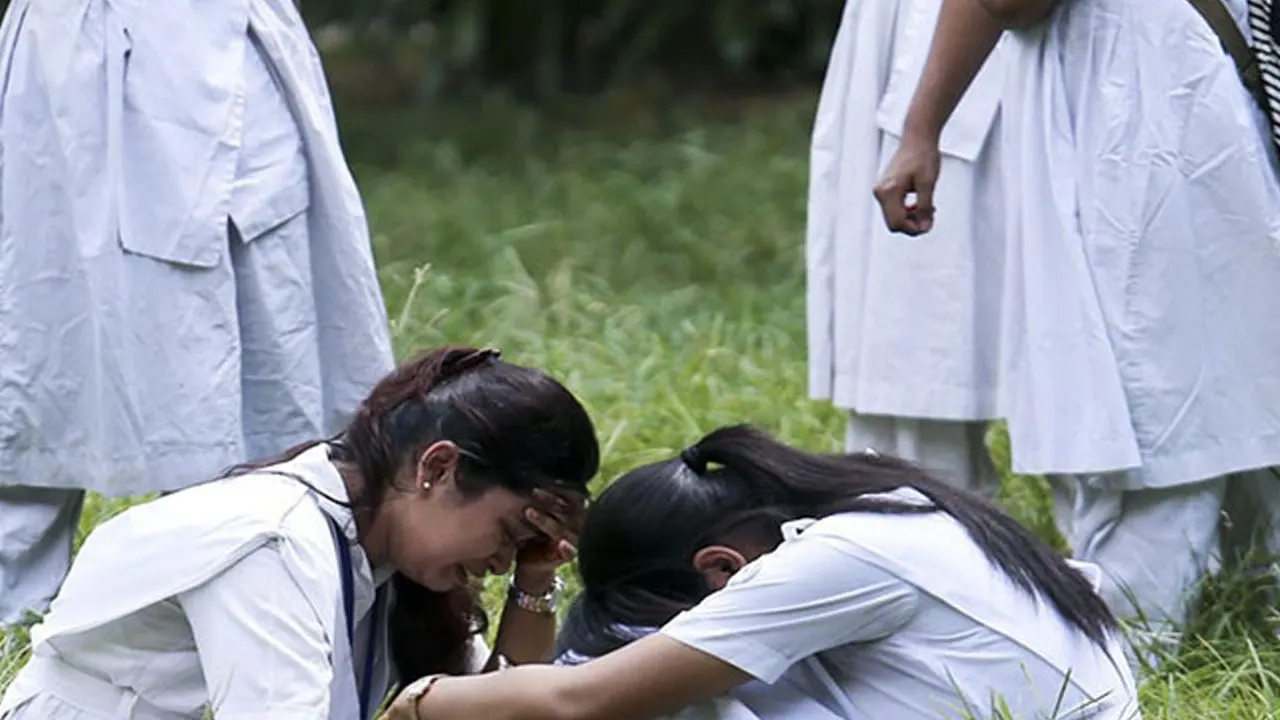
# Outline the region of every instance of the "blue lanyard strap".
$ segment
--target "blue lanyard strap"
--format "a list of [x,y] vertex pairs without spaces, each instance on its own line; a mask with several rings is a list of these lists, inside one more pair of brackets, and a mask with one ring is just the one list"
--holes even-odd
[[[321,510],[329,524],[337,551],[342,584],[343,602],[349,648],[354,655],[355,648],[354,571],[351,550],[344,532],[331,516]],[[373,668],[376,655],[375,651],[380,638],[380,625],[383,614],[382,610],[384,589],[378,587],[370,613],[370,632],[363,667],[363,675],[359,680],[360,720],[367,720],[370,716]],[[295,480],[314,492],[324,495],[303,478],[293,473],[272,469],[263,469],[258,472],[286,477]],[[352,666],[354,674],[354,657]]]
[[[341,574],[344,611],[349,646],[354,654],[355,646],[354,573],[351,551],[344,533],[333,518],[325,514],[330,526],[338,552],[338,558]],[[380,587],[376,592],[374,603],[370,610],[371,624],[363,667],[363,673],[359,683],[360,720],[367,720],[370,715],[373,669],[379,635],[382,602],[384,594]]]
[[369,640],[365,655],[363,679],[360,689],[360,703],[363,717],[368,719],[373,699],[372,694],[373,682],[372,678],[375,658],[375,649],[380,639],[379,634],[380,626],[383,615],[382,610],[383,600],[385,596],[384,589],[380,587],[375,591],[375,599],[370,611],[371,618]]

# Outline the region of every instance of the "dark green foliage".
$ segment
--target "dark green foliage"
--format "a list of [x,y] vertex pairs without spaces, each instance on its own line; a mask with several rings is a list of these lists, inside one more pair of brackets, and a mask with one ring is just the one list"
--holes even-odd
[[525,96],[546,97],[563,93],[595,93],[615,83],[656,80],[686,89],[728,89],[774,85],[821,75],[844,3],[837,0],[302,0],[304,11],[313,28],[336,24],[346,28],[349,37],[385,54],[403,74],[407,62],[415,67],[412,82],[417,95],[501,85]]

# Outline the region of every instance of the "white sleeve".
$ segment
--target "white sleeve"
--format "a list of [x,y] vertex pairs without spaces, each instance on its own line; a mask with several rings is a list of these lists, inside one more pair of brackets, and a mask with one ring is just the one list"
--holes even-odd
[[665,635],[734,666],[769,685],[777,681],[793,664],[822,651],[845,645],[880,640],[896,632],[912,618],[919,601],[919,590],[895,575],[832,546],[820,536],[804,536],[781,544],[776,550],[741,569],[725,587],[691,609],[677,616],[660,631]]
[[215,720],[313,720],[328,717],[332,677],[331,644],[324,626],[275,545],[264,545],[206,583],[177,597],[192,628]]

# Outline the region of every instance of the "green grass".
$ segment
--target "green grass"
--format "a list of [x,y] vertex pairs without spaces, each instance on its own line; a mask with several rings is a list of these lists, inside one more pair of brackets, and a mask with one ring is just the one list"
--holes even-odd
[[[598,487],[632,466],[669,455],[717,424],[752,421],[803,447],[828,450],[841,447],[843,418],[828,406],[807,400],[803,288],[803,236],[808,137],[813,98],[807,95],[680,110],[619,101],[565,112],[555,121],[492,100],[464,110],[433,109],[420,113],[344,114],[344,134],[373,225],[376,251],[400,353],[447,342],[497,346],[512,361],[539,366],[565,380],[583,399],[597,424],[605,454]],[[1280,715],[1280,651],[1267,633],[1248,629],[1269,612],[1245,583],[1214,584],[1196,623],[1206,634],[1146,679],[1142,691],[1146,718],[1265,718]],[[1012,513],[1056,543],[1043,483],[1031,478],[1006,477],[1003,498]],[[93,498],[84,517],[85,531],[124,505]],[[1007,468],[1007,441],[996,432],[992,450]],[[1,663],[0,682],[22,658],[19,648]]]

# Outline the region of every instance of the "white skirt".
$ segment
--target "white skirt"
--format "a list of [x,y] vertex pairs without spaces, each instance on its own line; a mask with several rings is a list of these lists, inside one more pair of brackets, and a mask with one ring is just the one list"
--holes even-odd
[[[1004,249],[998,97],[1001,84],[997,66],[983,69],[972,97],[957,112],[944,133],[942,171],[935,193],[939,221],[932,232],[916,239],[889,233],[872,192],[879,175],[897,148],[901,122],[927,52],[940,3],[935,0],[896,0],[892,2],[849,1],[834,47],[817,114],[812,143],[807,236],[807,290],[811,396],[862,414],[965,421],[997,418],[1001,283]],[[981,97],[994,84],[994,94]]]
[[1004,108],[1009,243],[1003,297],[1006,307],[1001,347],[1001,404],[1009,423],[1015,471],[1029,473],[1097,474],[1124,471],[1128,488],[1171,486],[1280,463],[1280,231],[1280,188],[1259,114],[1210,28],[1185,0],[1083,0],[1062,4],[1041,28],[1015,36]]

